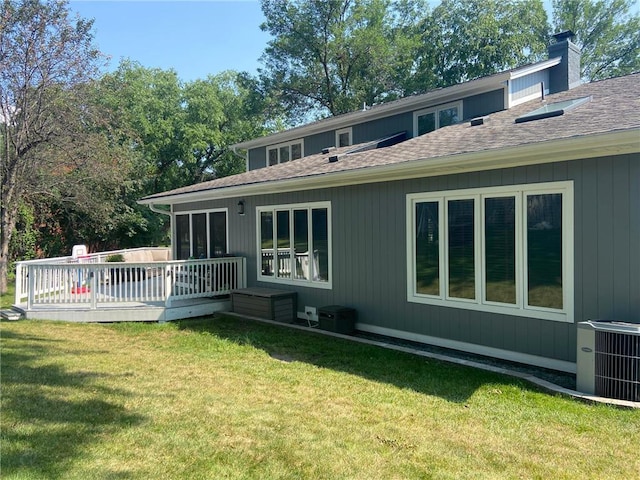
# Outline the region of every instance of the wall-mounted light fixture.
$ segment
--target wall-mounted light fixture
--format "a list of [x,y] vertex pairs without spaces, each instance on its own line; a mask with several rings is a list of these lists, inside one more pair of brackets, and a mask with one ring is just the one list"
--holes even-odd
[[237,205],[237,213],[240,215],[244,215],[245,213],[245,204],[244,200],[240,200]]

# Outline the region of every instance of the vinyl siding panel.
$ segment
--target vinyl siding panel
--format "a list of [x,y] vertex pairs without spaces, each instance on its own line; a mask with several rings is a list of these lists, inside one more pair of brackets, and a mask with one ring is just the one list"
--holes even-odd
[[[306,305],[318,307],[334,304],[352,307],[358,311],[358,321],[368,326],[462,342],[570,362],[575,362],[576,323],[588,319],[614,319],[640,323],[640,170],[640,157],[636,154],[446,176],[244,198],[246,215],[240,216],[235,213],[238,199],[176,206],[175,211],[226,206],[229,210],[229,228],[230,252],[247,257],[248,285],[296,290],[298,294],[298,309],[301,313]],[[406,219],[406,194],[567,180],[574,181],[574,301],[575,323],[560,322],[430,305],[407,302]],[[255,207],[264,205],[317,202],[331,201],[333,286],[330,290],[257,281]]]
[[[405,131],[408,139],[413,136],[413,111],[402,113],[352,126],[352,144],[358,144],[372,141]],[[502,110],[504,106],[504,91],[500,89],[495,91],[463,98],[463,110],[464,118],[468,119]],[[320,153],[324,148],[335,146],[336,141],[335,136],[336,129],[304,137],[304,156]],[[249,150],[249,170],[266,167],[266,147],[260,147]]]
[[320,153],[324,148],[331,147],[335,146],[336,143],[335,138],[335,131],[331,130],[323,133],[305,137],[304,140],[304,156]]
[[463,115],[465,120],[467,120],[503,110],[505,108],[504,101],[504,89],[499,89],[487,93],[466,97],[463,101]]
[[252,170],[266,167],[266,147],[252,149],[248,151],[249,166],[249,170]]
[[359,124],[353,126],[353,143],[357,144],[375,140],[398,133],[407,132],[407,138],[413,137],[413,112],[405,112],[405,113],[394,115],[381,119]]
[[547,92],[549,88],[549,70],[542,70],[544,71],[537,72],[512,80],[511,87],[511,100],[516,103],[525,99],[538,96],[542,96],[542,92],[541,83],[544,84],[544,88]]

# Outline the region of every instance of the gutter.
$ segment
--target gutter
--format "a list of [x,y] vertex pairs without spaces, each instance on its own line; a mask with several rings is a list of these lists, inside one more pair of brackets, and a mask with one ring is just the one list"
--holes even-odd
[[[155,213],[166,215],[172,218],[172,216],[173,216],[171,212],[166,210],[157,208],[155,204],[153,203],[146,203],[151,211]],[[140,203],[142,202],[137,202]]]
[[138,200],[141,205],[162,202],[169,204],[228,198],[228,197],[291,192],[393,181],[522,166],[551,163],[640,152],[640,127],[626,130],[587,135],[489,150],[436,157],[419,158],[394,164],[359,168],[348,170],[280,180],[221,188],[213,188],[197,191]]

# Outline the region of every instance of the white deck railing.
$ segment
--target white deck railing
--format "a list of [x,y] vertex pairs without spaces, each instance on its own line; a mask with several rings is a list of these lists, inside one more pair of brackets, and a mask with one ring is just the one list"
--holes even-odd
[[18,262],[16,274],[16,305],[26,305],[28,311],[38,306],[80,306],[93,309],[119,304],[162,303],[167,307],[177,300],[219,296],[229,294],[232,290],[246,287],[246,268],[244,258],[236,257],[180,261],[134,262],[104,262],[107,256],[121,251],[89,255],[76,260],[70,257]]

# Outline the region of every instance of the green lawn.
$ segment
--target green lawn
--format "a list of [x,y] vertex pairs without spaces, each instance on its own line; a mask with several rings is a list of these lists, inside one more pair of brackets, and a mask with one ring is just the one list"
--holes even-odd
[[507,377],[306,332],[225,317],[166,324],[101,325],[22,321],[1,323],[1,478],[6,479],[211,479],[232,478],[273,479],[440,479],[527,478],[632,479],[640,475],[640,412],[588,404],[541,392],[524,382]]
[[13,303],[14,303],[15,299],[15,282],[12,281],[8,283],[8,288],[6,293],[0,296],[0,308],[10,308]]

